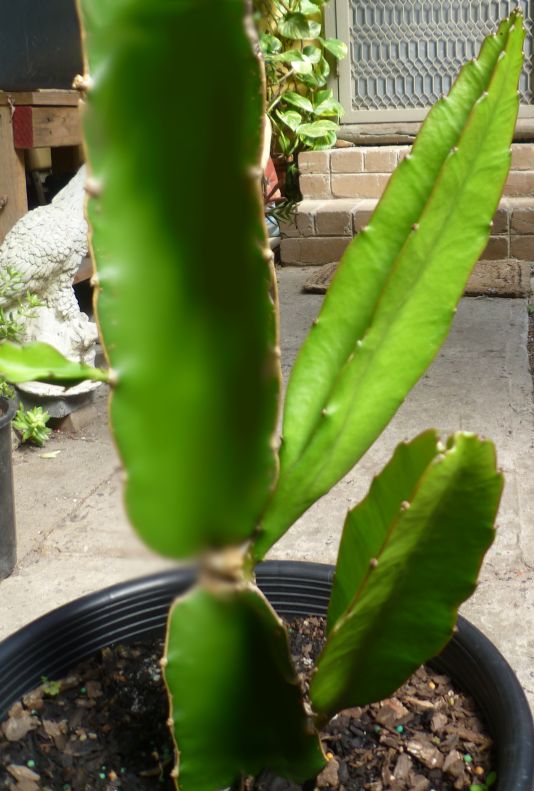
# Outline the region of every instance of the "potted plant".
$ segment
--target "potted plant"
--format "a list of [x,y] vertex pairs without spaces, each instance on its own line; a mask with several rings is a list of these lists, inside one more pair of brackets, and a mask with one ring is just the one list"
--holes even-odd
[[[20,689],[23,668],[35,672],[28,640],[43,636],[43,675],[109,640],[145,633],[165,619],[172,593],[187,591],[170,606],[163,667],[171,705],[170,726],[178,747],[174,775],[184,791],[222,788],[265,767],[301,782],[313,778],[326,764],[317,728],[340,710],[390,695],[414,669],[444,648],[452,636],[460,603],[473,592],[482,558],[491,543],[502,484],[491,443],[469,434],[456,434],[443,443],[432,430],[399,446],[363,501],[347,515],[336,570],[304,570],[299,583],[313,601],[298,605],[288,584],[278,596],[272,574],[292,576],[284,565],[259,566],[257,577],[280,610],[327,614],[328,636],[310,686],[311,710],[305,710],[289,656],[286,630],[256,583],[256,565],[295,519],[349,470],[378,436],[437,351],[446,334],[470,270],[485,244],[509,166],[524,35],[521,13],[515,11],[484,44],[478,59],[465,66],[451,91],[430,112],[410,155],[399,165],[368,227],[358,235],[344,256],[320,314],[301,351],[288,384],[280,449],[275,437],[280,376],[274,277],[262,219],[259,158],[263,109],[261,64],[240,0],[222,0],[218,4],[85,0],[82,7],[88,74],[77,82],[87,90],[85,126],[91,172],[88,209],[97,274],[99,319],[111,367],[108,372],[75,365],[44,345],[0,346],[0,373],[12,381],[93,378],[112,384],[111,423],[126,470],[125,498],[132,524],[150,547],[171,558],[195,560],[200,570],[141,581],[68,606],[11,638],[0,650],[5,697]],[[509,682],[523,736],[499,753],[499,791],[526,791],[532,784],[532,720],[516,681]],[[486,642],[464,626],[449,649],[467,663],[477,696],[485,685],[499,685],[505,665],[495,649],[485,661]],[[168,75],[182,72],[196,53],[197,41],[188,31],[198,30],[225,67],[215,70],[209,59],[196,59],[195,79],[184,83],[180,99],[161,112],[139,113],[139,96],[166,97]],[[231,250],[231,278],[220,262],[226,215],[205,213],[206,187],[216,174],[241,225]],[[219,157],[202,122],[193,140],[182,114],[193,102],[206,118],[218,118]],[[154,426],[153,391],[158,381],[158,411],[168,419],[161,431]],[[500,691],[492,714],[511,709]],[[176,201],[176,172],[188,194]],[[139,186],[139,162],[145,167],[142,190]],[[184,146],[199,156],[182,157]],[[171,134],[171,154],[163,149]]]
[[298,192],[296,156],[302,150],[322,150],[330,148],[335,144],[339,118],[343,115],[343,107],[334,99],[333,92],[329,86],[330,64],[347,56],[347,45],[339,39],[323,37],[323,13],[327,0],[293,0],[287,3],[282,0],[255,0],[255,18],[259,31],[259,41],[265,64],[266,80],[266,109],[273,128],[273,159],[278,175],[279,184],[288,198],[298,198]]

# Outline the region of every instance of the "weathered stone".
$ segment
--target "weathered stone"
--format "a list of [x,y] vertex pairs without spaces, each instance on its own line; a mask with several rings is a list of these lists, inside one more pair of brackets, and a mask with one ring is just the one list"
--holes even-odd
[[316,234],[315,222],[316,210],[325,203],[324,201],[310,200],[304,200],[299,203],[295,218],[298,231],[300,236],[312,236]]
[[373,214],[377,204],[377,199],[364,199],[359,202],[353,218],[353,227],[355,234],[367,226]]
[[353,174],[332,174],[331,187],[332,195],[339,198],[346,197],[375,198],[380,198],[384,190],[389,179],[389,174],[378,174],[357,173]]
[[504,189],[504,195],[512,197],[533,196],[534,194],[534,170],[529,170],[527,171],[511,171],[506,182]]
[[314,265],[323,264],[339,260],[350,241],[350,237],[309,237],[311,238],[291,239],[283,239],[281,242],[281,260],[282,264],[306,265]]
[[358,205],[358,201],[354,199],[347,199],[343,200],[325,201],[317,211],[315,217],[315,224],[317,235],[322,236],[352,236],[353,232],[353,216]]
[[[322,198],[328,198],[332,197],[330,179],[330,175],[320,174],[303,174],[300,176],[299,183],[303,198],[317,199]],[[323,152],[314,152],[318,154]]]
[[509,221],[509,213],[503,208],[499,208],[494,215],[493,220],[492,232],[494,235],[508,233]]
[[512,258],[530,262],[534,261],[534,235],[522,235],[520,236],[515,236],[511,237],[510,246],[510,255]]
[[530,143],[514,143],[512,147],[511,170],[534,170],[534,145]]
[[307,152],[300,152],[298,159],[298,167],[301,174],[327,174],[330,170],[330,161],[331,151],[309,151]]
[[530,207],[518,208],[513,209],[511,217],[510,230],[512,235],[517,234],[534,234],[534,200]]
[[330,165],[332,173],[346,173],[344,174],[360,173],[364,171],[364,157],[361,149],[354,148],[350,149],[336,150],[332,152]]
[[397,164],[399,155],[399,149],[395,147],[376,146],[378,147],[364,149],[364,170],[368,173],[391,173],[395,168]]
[[509,252],[509,243],[508,236],[491,236],[486,247],[482,254],[481,258],[485,260],[499,260],[508,258]]
[[465,290],[465,296],[477,296],[524,297],[528,295],[530,287],[530,278],[529,265],[523,262],[509,259],[501,261],[486,261],[482,260],[477,263],[472,273]]

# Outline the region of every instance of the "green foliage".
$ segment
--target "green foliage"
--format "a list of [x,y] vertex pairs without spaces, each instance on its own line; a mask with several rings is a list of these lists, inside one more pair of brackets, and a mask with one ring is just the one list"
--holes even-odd
[[41,676],[41,683],[42,689],[45,694],[50,697],[56,697],[61,691],[61,682],[49,680],[46,676]]
[[479,782],[474,784],[470,786],[469,791],[489,791],[494,785],[497,779],[497,774],[494,772],[490,772],[484,782]]
[[20,273],[12,267],[4,267],[0,274],[0,302],[4,300],[11,302],[15,300],[9,310],[0,306],[0,341],[20,342],[23,336],[26,321],[35,318],[37,308],[43,304],[37,295],[27,292],[21,295],[22,281]]
[[254,556],[257,561],[316,499],[328,491],[359,459],[381,433],[409,391],[433,359],[446,336],[470,271],[484,248],[509,167],[511,141],[518,109],[517,83],[522,64],[522,20],[515,16],[501,24],[497,35],[487,38],[478,59],[465,65],[450,94],[432,107],[409,156],[398,166],[367,228],[358,234],[344,254],[315,325],[299,353],[288,384],[285,406],[278,486],[262,522],[262,531],[256,541]]
[[493,526],[502,490],[502,476],[496,472],[495,452],[491,443],[466,434],[450,437],[446,448],[439,448],[438,437],[428,432],[408,445],[400,446],[388,466],[375,480],[367,498],[347,516],[340,547],[333,598],[329,614],[330,633],[311,685],[311,698],[315,711],[332,716],[343,708],[365,704],[388,697],[429,657],[436,655],[449,640],[456,620],[458,606],[473,593],[482,558],[494,539]]
[[180,755],[180,788],[209,791],[230,786],[236,777],[236,767],[249,774],[256,774],[266,766],[301,783],[324,766],[322,752],[305,713],[296,675],[290,659],[283,625],[257,588],[251,584],[244,587],[225,586],[216,590],[197,588],[175,603],[170,613],[166,652],[165,678],[173,698],[173,725]]
[[[260,62],[243,27],[242,0],[183,2],[132,0],[110,5],[108,0],[87,0],[83,5],[90,73],[101,75],[89,95],[85,127],[93,179],[106,187],[88,203],[100,288],[96,311],[110,361],[119,378],[111,403],[111,423],[128,476],[125,497],[130,518],[143,539],[156,551],[177,558],[189,557],[210,547],[240,544],[253,534],[277,474],[272,435],[276,421],[279,374],[275,312],[269,293],[271,282],[257,162],[261,138],[262,95]],[[208,211],[206,188],[215,181],[224,186],[224,200],[239,220],[239,231],[231,241],[231,273],[225,265],[221,241],[228,232],[228,214],[222,210]],[[195,61],[194,78],[182,82],[179,102],[164,100],[169,74],[187,74]],[[183,31],[202,30],[203,48],[217,56],[217,69],[210,58],[198,58],[198,40]],[[153,96],[159,110],[140,114],[136,96]],[[192,136],[183,116],[194,106],[199,130]],[[155,412],[175,416],[171,429],[156,426]],[[176,173],[188,194],[176,200]],[[139,162],[143,162],[143,188],[139,190]]]
[[50,417],[46,411],[40,406],[27,410],[20,404],[18,410],[12,423],[13,427],[19,432],[23,443],[27,442],[42,447],[50,437],[51,431],[46,425]]
[[[370,224],[349,249],[292,374],[287,396],[279,483],[272,438],[279,392],[275,291],[266,250],[258,167],[263,111],[259,62],[252,56],[240,0],[199,0],[195,2],[82,0],[87,56],[93,78],[85,121],[93,179],[102,188],[89,207],[100,287],[98,316],[116,378],[111,412],[113,428],[127,472],[126,501],[134,525],[150,547],[175,557],[200,556],[200,585],[175,603],[170,617],[164,664],[179,755],[178,772],[181,791],[212,791],[264,766],[299,780],[313,776],[324,763],[317,734],[310,732],[289,659],[287,635],[252,581],[254,564],[305,509],[347,471],[377,437],[442,343],[470,270],[485,243],[509,165],[509,149],[518,107],[517,87],[524,34],[520,15],[514,12],[486,42],[477,61],[466,66],[451,93],[431,113],[409,157],[398,168]],[[451,635],[459,602],[471,593],[483,554],[490,542],[501,485],[491,444],[469,435],[455,435],[443,449],[430,431],[398,450],[365,499],[346,519],[330,614],[330,631],[311,690],[317,714],[328,717],[341,706],[387,693]],[[320,37],[322,0],[272,0],[275,16],[261,38],[267,69],[284,69],[270,108],[286,155],[305,143],[331,145],[338,109],[324,86],[329,65],[323,53],[343,54],[340,43]],[[206,213],[206,189],[215,174],[241,225],[232,242],[231,273],[223,266],[222,240],[226,238],[226,213]],[[180,100],[168,103],[168,75],[185,74],[193,61],[196,65],[193,78],[180,84]],[[159,431],[153,422],[155,402],[160,411],[177,416],[172,430]],[[204,47],[217,54],[217,70],[209,59],[197,59],[198,42],[189,32],[202,29]],[[183,110],[196,107],[197,131],[192,138]],[[139,95],[152,97],[155,112],[139,113]],[[188,189],[177,198],[176,173]],[[143,162],[143,189],[139,190],[139,162]],[[211,130],[217,128],[217,146],[212,145]],[[20,353],[11,367],[21,369]]]
[[97,369],[82,363],[77,363],[66,359],[58,350],[46,343],[34,342],[22,347],[6,341],[0,344],[0,376],[12,383],[20,383],[30,381],[41,381],[65,384],[87,380],[109,382],[113,382],[113,373]]
[[15,390],[7,381],[0,379],[0,396],[5,398],[10,399],[14,398],[15,394]]
[[343,107],[333,98],[333,92],[327,86],[330,69],[329,56],[334,61],[344,58],[348,51],[345,43],[337,39],[322,37],[324,1],[315,3],[310,0],[255,0],[256,22],[260,32],[260,45],[265,62],[268,112],[273,126],[274,150],[288,158],[302,150],[319,150],[333,147],[339,127],[336,122],[343,114]]

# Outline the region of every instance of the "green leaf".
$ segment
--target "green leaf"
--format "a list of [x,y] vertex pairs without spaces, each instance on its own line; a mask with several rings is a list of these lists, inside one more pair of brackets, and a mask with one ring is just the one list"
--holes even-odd
[[309,138],[303,137],[302,140],[307,148],[311,150],[326,150],[330,149],[335,145],[337,138],[336,132],[330,132],[326,135],[319,138]]
[[298,112],[294,111],[288,111],[284,112],[278,111],[276,116],[293,131],[297,131],[297,130],[302,123],[302,118]]
[[267,55],[274,55],[280,53],[282,49],[282,42],[278,38],[271,34],[263,33],[260,37],[260,46],[263,53]]
[[321,49],[313,45],[307,45],[302,49],[303,54],[311,63],[316,64],[320,62],[322,56]]
[[355,239],[344,254],[317,321],[301,349],[287,386],[279,483],[262,522],[263,531],[256,540],[254,555],[258,560],[296,518],[341,478],[374,442],[435,355],[444,340],[471,269],[488,241],[491,220],[497,207],[510,164],[510,149],[518,108],[517,84],[522,65],[523,24],[521,16],[514,13],[500,26],[497,34],[485,40],[478,60],[466,64],[449,95],[432,108],[409,155],[397,168],[368,226]]
[[285,62],[304,61],[305,59],[303,52],[300,50],[295,49],[291,49],[277,55],[275,59],[277,61]]
[[325,763],[318,738],[305,714],[298,682],[291,663],[285,629],[261,593],[251,585],[240,589],[222,588],[217,592],[197,588],[175,603],[170,613],[166,655],[165,679],[173,702],[174,733],[180,753],[178,782],[181,791],[212,791],[229,787],[241,773],[255,775],[264,767],[300,783],[315,776]]
[[324,84],[321,80],[317,78],[315,70],[308,74],[296,75],[296,79],[306,90],[310,90],[314,92]]
[[310,100],[303,96],[295,92],[291,91],[286,91],[283,95],[283,101],[305,112],[313,113],[313,106]]
[[315,106],[334,98],[333,97],[333,93],[332,89],[324,89],[316,92],[314,99]]
[[[473,593],[483,556],[493,541],[493,526],[503,485],[502,476],[496,471],[494,449],[491,443],[470,435],[456,434],[449,442],[445,453],[437,456],[422,474],[410,504],[396,499],[397,513],[393,515],[386,530],[381,519],[365,526],[357,509],[355,519],[349,514],[344,531],[360,531],[352,546],[371,550],[366,573],[362,573],[362,559],[356,557],[358,581],[356,592],[349,605],[332,630],[318,662],[311,686],[312,705],[317,712],[330,716],[344,708],[363,705],[389,696],[425,661],[438,653],[452,636],[459,605]],[[360,534],[368,529],[379,533],[370,539]],[[386,504],[390,518],[396,504],[392,500]],[[414,459],[414,473],[423,460]]]
[[286,38],[295,40],[314,39],[320,35],[321,31],[321,23],[309,19],[302,13],[297,12],[295,13],[287,13],[278,23],[277,28],[279,33]]
[[401,503],[412,501],[421,477],[439,452],[437,435],[435,431],[428,430],[409,443],[403,443],[398,446],[391,460],[378,476],[374,478],[367,496],[359,505],[350,512],[346,520],[339,549],[333,586],[328,611],[328,632],[332,629],[342,614],[346,611],[368,573],[370,559],[378,557],[394,520],[398,516]]
[[325,49],[335,56],[337,60],[343,59],[347,56],[348,50],[348,46],[342,41],[338,39],[334,38],[329,38],[325,39],[321,38],[319,40]]
[[318,4],[310,0],[299,0],[298,9],[299,11],[307,16],[316,16],[320,13],[320,9],[318,8]]
[[317,138],[325,136],[330,132],[335,132],[339,129],[338,125],[331,121],[325,120],[302,124],[297,131],[299,135],[313,138]]
[[313,71],[313,66],[311,62],[307,60],[296,60],[291,63],[292,68],[296,74],[303,75],[311,74]]
[[[92,177],[103,186],[101,195],[90,200],[89,214],[100,287],[97,311],[111,364],[121,378],[111,404],[111,423],[127,475],[125,498],[130,520],[147,544],[159,553],[176,558],[189,557],[209,547],[239,544],[253,533],[277,474],[271,438],[276,420],[279,366],[276,360],[277,335],[274,305],[268,293],[272,282],[264,224],[260,179],[256,176],[261,150],[263,107],[261,67],[244,24],[244,4],[230,0],[183,2],[132,0],[82,0],[86,48],[95,87],[88,93],[85,126]],[[224,185],[225,197],[243,226],[232,246],[232,278],[222,263],[227,225],[222,212],[212,212],[206,226],[206,187],[215,173]],[[194,62],[194,78],[183,80],[180,103],[167,102],[170,75],[188,75]],[[192,32],[201,30],[205,51],[217,52],[217,69],[209,58],[198,58],[198,39]],[[184,120],[183,107],[194,105],[198,134]],[[157,111],[139,113],[139,96],[151,96]],[[218,147],[209,144],[209,129],[217,128]],[[139,180],[139,162],[143,162],[142,187]],[[188,187],[176,192],[177,180]]]
[[2,342],[0,346],[0,376],[12,383],[21,383],[31,381],[49,382],[59,384],[71,384],[87,380],[107,382],[111,379],[109,372],[69,360],[62,355],[57,349],[45,343],[37,342],[31,343],[22,347],[8,342]]
[[318,104],[316,102],[314,109],[314,114],[317,116],[332,116],[341,117],[344,113],[344,109],[341,104],[333,99],[328,99]]

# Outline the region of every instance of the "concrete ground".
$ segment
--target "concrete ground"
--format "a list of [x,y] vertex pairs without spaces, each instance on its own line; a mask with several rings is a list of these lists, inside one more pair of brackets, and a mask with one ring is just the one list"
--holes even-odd
[[[498,523],[498,537],[487,558],[478,590],[462,611],[499,646],[516,671],[534,707],[534,432],[532,386],[527,357],[527,308],[525,300],[473,298],[462,300],[450,337],[432,367],[410,395],[386,431],[357,466],[330,493],[308,511],[274,550],[271,556],[333,562],[345,512],[364,495],[372,477],[384,465],[397,443],[429,427],[437,427],[445,433],[459,429],[476,431],[496,441],[500,465],[506,474],[506,486]],[[45,451],[60,450],[56,458],[43,458],[43,450],[17,449],[14,460],[19,561],[14,575],[0,583],[0,640],[34,618],[84,593],[164,567],[166,563],[146,550],[128,527],[121,502],[121,476],[118,460],[107,431],[107,394],[102,387],[95,398],[96,418],[76,435],[55,433]],[[285,376],[323,298],[299,293],[310,269],[285,269],[280,271],[283,361]]]

